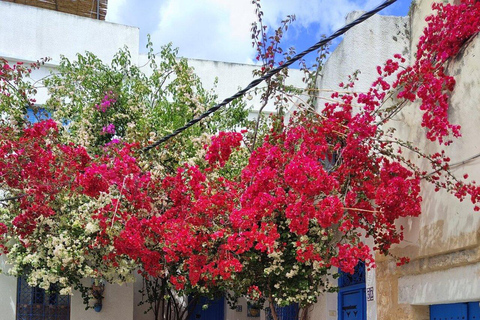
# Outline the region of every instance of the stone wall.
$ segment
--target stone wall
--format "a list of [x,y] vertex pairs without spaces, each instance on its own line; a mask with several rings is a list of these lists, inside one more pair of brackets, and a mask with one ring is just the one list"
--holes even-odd
[[[378,319],[406,319],[425,320],[429,319],[429,305],[473,301],[480,301],[480,251],[479,240],[480,214],[473,212],[473,206],[467,201],[461,203],[454,197],[444,192],[435,192],[432,186],[425,183],[422,185],[423,191],[422,213],[420,217],[407,219],[400,222],[406,227],[405,241],[393,250],[395,255],[409,257],[413,260],[409,264],[399,267],[392,261],[379,256],[377,262]],[[480,39],[478,35],[473,41],[467,44],[455,60],[449,62],[447,72],[456,78],[456,86],[451,98],[449,117],[450,122],[462,125],[462,137],[454,142],[447,152],[453,163],[460,163],[480,152],[480,144],[478,138],[478,123],[480,123],[480,93],[477,89],[480,85]],[[398,116],[396,128],[398,134],[401,138],[415,142],[419,147],[430,152],[435,152],[440,150],[437,144],[426,141],[424,129],[420,127],[421,116],[417,103],[409,106]],[[415,53],[415,46],[425,27],[425,17],[431,13],[432,0],[421,0],[412,6],[410,50],[412,59]],[[480,160],[473,160],[455,167],[452,171],[459,178],[467,172],[472,180],[480,181]],[[416,161],[421,167],[425,167],[424,163],[418,161],[412,155],[411,159]]]

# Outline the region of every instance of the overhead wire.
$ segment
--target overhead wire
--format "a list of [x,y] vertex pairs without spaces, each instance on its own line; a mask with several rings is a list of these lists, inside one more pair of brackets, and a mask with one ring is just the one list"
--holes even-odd
[[243,89],[212,107],[197,117],[191,120],[183,126],[178,128],[171,133],[161,138],[155,142],[141,149],[146,152],[154,148],[176,136],[190,127],[194,125],[203,119],[209,116],[224,106],[236,99],[243,96],[250,90],[254,88],[264,81],[271,78],[273,76],[302,58],[306,55],[314,51],[319,49],[326,44],[342,35],[353,27],[363,22],[374,15],[397,1],[398,0],[388,0],[383,3],[374,9],[365,13],[355,20],[341,28],[328,37],[323,39],[307,49],[296,55],[281,65],[269,71],[263,76],[252,81]]

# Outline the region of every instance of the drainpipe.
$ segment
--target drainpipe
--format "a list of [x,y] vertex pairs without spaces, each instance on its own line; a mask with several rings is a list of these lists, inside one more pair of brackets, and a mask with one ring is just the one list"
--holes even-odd
[[97,20],[100,20],[100,11],[99,13],[100,7],[100,0],[96,0],[97,8],[97,12],[96,10],[97,14]]

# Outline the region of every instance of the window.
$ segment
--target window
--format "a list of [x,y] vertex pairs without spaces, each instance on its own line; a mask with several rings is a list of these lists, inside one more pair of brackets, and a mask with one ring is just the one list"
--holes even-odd
[[34,123],[49,119],[50,118],[50,114],[41,107],[40,106],[36,106],[34,107],[29,107],[27,110],[26,118],[30,123]]
[[56,291],[53,285],[48,292],[38,287],[30,287],[24,278],[18,278],[17,289],[17,301],[16,320],[70,320],[70,296],[63,296],[54,292]]
[[[298,304],[295,303],[284,307],[275,306],[275,310],[279,318],[279,319],[286,320],[298,320],[299,314],[299,309]],[[270,306],[265,309],[266,316],[266,320],[273,320],[273,315],[272,317]]]

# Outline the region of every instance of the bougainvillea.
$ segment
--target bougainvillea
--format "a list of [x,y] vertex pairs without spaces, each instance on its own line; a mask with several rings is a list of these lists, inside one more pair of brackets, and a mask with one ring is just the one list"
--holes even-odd
[[[26,128],[20,135],[10,128],[2,128],[0,149],[2,188],[19,194],[17,202],[13,202],[3,217],[4,248],[8,259],[15,262],[10,272],[14,275],[27,275],[29,283],[48,289],[51,283],[57,283],[61,293],[69,293],[72,285],[82,289],[81,278],[104,279],[111,282],[123,282],[131,278],[131,272],[134,267],[130,260],[115,259],[116,268],[112,269],[110,265],[101,261],[102,256],[106,256],[112,252],[113,247],[101,242],[101,237],[98,232],[102,223],[92,219],[92,214],[104,210],[110,206],[116,196],[126,198],[134,209],[140,209],[148,197],[140,191],[149,178],[138,167],[132,157],[130,162],[127,154],[131,153],[132,146],[126,145],[120,150],[115,149],[109,150],[109,157],[91,158],[84,147],[60,144],[57,124],[52,120],[47,120]],[[122,206],[117,206],[119,212],[126,209]],[[132,184],[139,188],[132,192]],[[117,184],[122,189],[114,189]]]
[[[347,93],[352,83],[342,84],[344,91],[334,92],[330,101],[313,111],[309,108],[295,112],[285,124],[281,118],[273,119],[270,132],[256,145],[257,133],[218,132],[205,147],[196,149],[195,161],[181,155],[172,161],[175,152],[168,151],[168,166],[139,151],[146,142],[135,142],[135,136],[147,137],[147,130],[136,136],[130,126],[144,126],[122,121],[113,116],[127,98],[126,93],[103,88],[82,112],[91,119],[100,119],[99,123],[80,122],[73,112],[78,106],[75,101],[62,111],[56,111],[60,121],[44,121],[32,126],[2,126],[0,133],[0,186],[14,200],[0,217],[0,249],[4,250],[16,274],[27,273],[30,283],[44,286],[56,281],[65,292],[71,285],[80,286],[81,277],[103,278],[110,282],[127,280],[136,268],[147,278],[162,279],[162,296],[174,289],[177,295],[195,293],[212,297],[215,293],[229,291],[233,297],[243,296],[260,305],[267,299],[271,304],[286,305],[295,302],[304,307],[316,301],[318,294],[333,287],[329,279],[339,269],[351,273],[360,260],[374,268],[373,249],[388,255],[392,245],[402,242],[403,232],[396,224],[399,218],[418,216],[421,212],[420,181],[424,179],[434,184],[436,190],[445,189],[463,201],[468,196],[478,211],[480,188],[455,177],[449,170],[449,159],[444,151],[430,154],[399,138],[387,127],[391,117],[417,98],[421,100],[422,124],[427,130],[427,138],[446,147],[460,134],[459,126],[450,123],[447,116],[448,98],[454,87],[455,79],[446,73],[444,65],[480,30],[480,3],[472,0],[463,0],[459,5],[434,4],[435,15],[430,17],[412,66],[404,66],[406,60],[398,54],[378,68],[378,77],[366,93]],[[267,66],[260,74],[277,63],[273,55],[281,52],[275,44],[265,46],[267,39],[260,29],[254,29],[266,49],[258,53]],[[406,150],[428,160],[432,174],[422,170],[405,155]],[[264,103],[273,93],[283,108],[281,80],[268,83],[278,86],[265,92]],[[191,90],[181,91],[179,102],[198,103]],[[247,148],[249,153],[248,164],[233,163]],[[386,103],[393,92],[399,102],[392,106]],[[239,175],[225,175],[225,168],[234,168]],[[58,123],[66,123],[72,131],[63,132]],[[72,132],[81,133],[81,138],[67,138]],[[371,248],[365,244],[368,237],[375,245]],[[125,111],[125,118],[132,119],[136,116]],[[177,79],[182,89],[186,79]],[[397,262],[402,263],[409,259],[400,257]],[[87,127],[96,129],[87,134]]]
[[[458,136],[459,127],[448,122],[445,112],[437,112],[436,108],[445,109],[447,95],[453,88],[453,79],[440,71],[447,59],[455,55],[462,44],[478,32],[479,24],[474,27],[453,12],[470,11],[473,20],[480,8],[476,2],[464,1],[459,6],[435,5],[434,9],[440,12],[440,18],[431,17],[413,67],[400,71],[405,59],[398,54],[378,68],[379,77],[367,93],[334,93],[331,98],[339,102],[328,103],[316,113],[298,112],[287,126],[275,126],[259,148],[252,152],[248,164],[237,179],[219,178],[209,170],[202,172],[192,168],[182,169],[174,180],[180,183],[169,196],[173,206],[165,212],[190,213],[197,219],[208,215],[207,224],[192,223],[193,233],[202,239],[201,246],[192,245],[191,236],[182,236],[188,249],[180,268],[185,274],[174,278],[179,289],[186,283],[208,286],[222,283],[248,297],[255,287],[255,295],[282,305],[297,302],[304,306],[314,302],[318,294],[330,286],[326,281],[332,266],[351,273],[360,259],[373,267],[371,248],[388,255],[391,246],[403,240],[402,230],[394,224],[401,217],[420,215],[420,180],[425,179],[449,191],[461,200],[468,196],[477,206],[479,189],[475,184],[467,184],[454,177],[448,170],[449,159],[444,153],[432,154],[423,153],[408,142],[402,142],[390,131],[383,130],[393,114],[406,106],[405,102],[418,96],[422,101],[421,110],[425,111],[423,124],[428,130],[427,138],[448,145],[447,135]],[[425,40],[433,34],[447,34],[465,24],[461,37],[448,37],[449,41],[443,45],[457,47],[440,61],[435,57],[441,48]],[[213,140],[208,159],[228,159],[221,157],[237,147],[239,139],[226,139],[227,134],[223,133]],[[435,175],[428,175],[396,150],[399,145],[428,160]],[[393,107],[384,107],[391,89],[396,90],[400,103]],[[373,248],[365,246],[364,238],[372,237],[375,244]],[[427,100],[422,92],[437,92]],[[430,80],[432,76],[440,78],[441,86]],[[391,76],[397,77],[392,86],[386,79]],[[419,65],[435,63],[434,70]],[[400,256],[399,264],[409,260]],[[205,239],[205,228],[210,229]],[[344,88],[353,86],[349,82]]]
[[[429,129],[427,137],[445,144],[444,138],[448,135],[458,136],[458,126],[449,123],[444,113],[434,111],[432,106],[439,105],[443,108],[449,91],[453,89],[452,77],[445,81],[448,85],[438,87],[432,82],[427,82],[431,68],[410,68],[400,71],[405,59],[398,54],[378,69],[379,76],[367,93],[334,93],[331,98],[339,102],[328,103],[316,113],[300,112],[293,117],[288,125],[274,128],[259,147],[251,154],[248,165],[242,170],[238,179],[228,180],[216,177],[211,168],[203,172],[191,167],[180,170],[173,180],[176,184],[169,196],[171,208],[165,212],[179,217],[183,214],[182,222],[192,222],[186,229],[182,225],[182,244],[177,244],[168,253],[181,263],[175,281],[176,288],[183,288],[185,284],[207,287],[221,283],[247,297],[255,293],[255,300],[270,299],[281,305],[297,302],[304,306],[314,302],[319,293],[329,287],[327,276],[334,266],[351,273],[359,261],[365,261],[369,267],[373,266],[372,249],[388,254],[391,246],[403,240],[402,230],[394,224],[401,217],[420,215],[420,181],[425,178],[440,188],[447,189],[461,200],[470,195],[473,204],[478,204],[478,186],[458,181],[448,170],[448,158],[443,154],[425,154],[410,144],[399,140],[392,132],[382,130],[393,113],[406,106],[401,102],[394,109],[383,106],[393,86],[385,79],[393,75],[398,79],[393,84],[400,100],[414,98],[405,96],[412,84],[438,93],[427,102],[419,92],[418,96],[423,102],[421,110],[430,110],[431,121],[423,121],[423,125]],[[238,147],[238,134],[219,133],[208,149],[208,159],[225,164],[231,151]],[[427,159],[435,173],[433,179],[395,150],[398,144]],[[421,42],[422,50],[413,66],[432,60],[432,52],[440,49]],[[448,32],[452,22],[447,19],[442,25],[426,30]],[[461,11],[470,6],[478,13],[478,4],[464,1]],[[164,234],[163,230],[149,235],[148,243]],[[370,249],[364,242],[365,237],[372,237],[375,245]],[[465,40],[478,32],[478,27],[463,34]],[[435,9],[453,10],[450,5],[440,6],[435,5]],[[399,263],[405,263],[408,259],[400,256]],[[437,72],[445,60],[434,68]],[[202,243],[194,243],[197,235]],[[171,249],[163,247],[161,253]]]
[[433,141],[437,140],[441,143],[450,144],[451,140],[443,140],[450,135],[456,137],[460,136],[460,126],[449,123],[448,118],[448,96],[453,90],[455,83],[454,77],[445,73],[445,63],[450,59],[458,54],[464,44],[480,31],[480,18],[478,14],[480,10],[480,2],[473,0],[462,0],[458,5],[435,3],[431,6],[437,13],[426,18],[428,25],[420,38],[417,48],[416,59],[413,65],[409,66],[398,75],[398,80],[392,85],[400,87],[399,97],[413,101],[417,98],[422,99],[420,108],[423,112],[422,125],[428,129],[426,137]]
[[[114,240],[128,220],[133,216],[139,219],[160,213],[166,197],[159,181],[184,162],[206,164],[203,146],[213,132],[244,124],[248,114],[242,101],[237,99],[223,115],[216,115],[176,140],[169,148],[158,148],[156,153],[142,154],[135,141],[140,140],[146,142],[177,127],[212,104],[216,96],[210,91],[206,91],[185,59],[176,59],[174,50],[168,46],[163,48],[159,58],[150,51],[148,57],[152,75],[148,76],[141,72],[138,66],[131,64],[128,51],[122,50],[114,57],[111,66],[105,64],[92,54],[78,55],[77,60],[62,59],[56,73],[42,80],[51,95],[42,108],[35,107],[30,95],[35,93],[34,81],[29,78],[31,70],[41,64],[11,64],[1,59],[0,85],[1,89],[0,106],[2,117],[1,147],[2,151],[0,184],[2,204],[0,209],[1,251],[5,250],[7,259],[14,266],[8,271],[15,275],[23,275],[30,284],[48,288],[52,282],[63,293],[70,292],[73,287],[79,287],[87,299],[89,283],[80,281],[88,277],[109,282],[133,281],[133,270],[143,270],[142,266],[129,257],[118,254],[114,247]],[[168,295],[157,292],[146,292],[146,303],[157,303]],[[37,121],[47,115],[53,119],[31,125],[28,121]],[[167,279],[164,273],[157,279],[146,277],[154,283],[159,279]],[[145,285],[155,291],[155,286]]]

